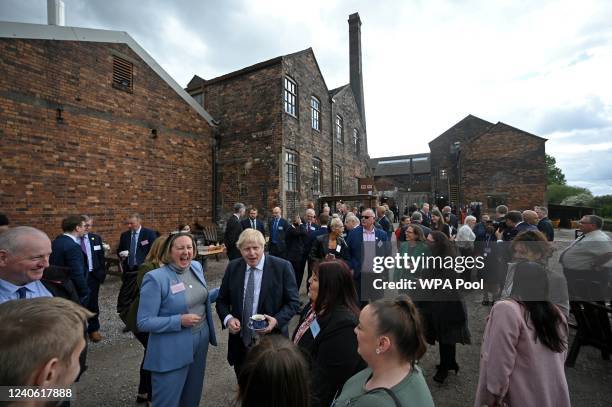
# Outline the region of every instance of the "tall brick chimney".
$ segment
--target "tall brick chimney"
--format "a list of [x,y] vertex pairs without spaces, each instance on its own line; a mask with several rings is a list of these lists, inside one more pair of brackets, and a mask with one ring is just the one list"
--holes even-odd
[[350,74],[350,85],[353,92],[365,127],[366,122],[363,87],[362,66],[361,39],[361,21],[358,13],[354,13],[349,16],[348,22],[349,24],[349,52]]

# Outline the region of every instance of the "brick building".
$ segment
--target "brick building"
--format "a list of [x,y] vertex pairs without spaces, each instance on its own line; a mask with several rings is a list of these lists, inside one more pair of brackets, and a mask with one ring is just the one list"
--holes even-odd
[[[480,202],[485,210],[492,211],[498,204],[505,204],[514,209],[525,209],[544,203],[546,187],[545,139],[500,122],[494,124],[469,114],[462,120],[434,139],[429,144],[431,153],[417,155],[388,157],[372,159],[371,164],[374,171],[376,187],[386,196],[395,199],[400,207],[414,203],[433,202],[440,206],[451,204],[468,205],[473,202]],[[421,160],[418,172],[414,163],[415,158]],[[395,184],[395,190],[388,189]],[[414,194],[416,188],[421,194]],[[418,185],[415,180],[422,180]]]
[[326,85],[312,48],[295,53],[277,57],[207,81],[195,75],[188,85],[186,90],[219,121],[216,131],[215,182],[218,186],[216,219],[223,220],[237,201],[258,207],[265,215],[275,206],[281,206],[286,217],[302,211],[306,202],[316,200],[319,196],[358,193],[358,179],[368,176],[369,172],[361,64],[360,18],[356,12],[349,17],[350,57],[350,83],[332,90]]
[[1,22],[0,27],[0,130],[2,160],[0,166],[0,211],[6,212],[14,225],[31,225],[41,228],[53,238],[60,233],[60,221],[68,214],[88,213],[96,218],[95,230],[115,244],[127,215],[135,211],[142,213],[146,225],[163,232],[175,230],[179,221],[212,221],[213,194],[212,185],[213,133],[212,117],[198,104],[126,33],[68,27]]

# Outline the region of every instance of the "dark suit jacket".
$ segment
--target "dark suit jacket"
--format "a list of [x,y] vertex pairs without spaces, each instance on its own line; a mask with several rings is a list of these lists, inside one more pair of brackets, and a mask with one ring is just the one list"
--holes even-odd
[[[349,264],[353,272],[353,278],[358,281],[360,280],[363,257],[363,226],[360,225],[351,230],[351,231],[347,237],[346,241],[349,248],[350,257]],[[388,255],[387,250],[388,249],[387,245],[383,244],[379,246],[378,242],[387,242],[387,233],[380,229],[375,228],[376,250],[376,256],[384,256]]]
[[545,234],[545,237],[546,235],[548,241],[553,241],[554,239],[554,229],[551,221],[546,217],[539,221],[537,226],[538,230]]
[[[257,313],[270,315],[278,321],[277,329],[288,337],[288,323],[299,309],[300,303],[293,268],[288,261],[266,254],[264,264]],[[228,314],[241,320],[242,316],[245,276],[247,265],[244,258],[231,260],[226,268],[216,303],[216,310],[222,323]],[[246,350],[239,334],[229,334],[227,359],[230,365],[241,362]],[[241,321],[241,324],[245,324],[249,321]]]
[[[132,270],[129,269],[128,265],[129,257],[124,259],[122,263],[124,272],[125,271],[136,271],[138,268],[144,261],[149,252],[151,245],[157,237],[157,233],[150,229],[141,226],[141,229],[138,238],[136,254],[136,267]],[[117,251],[117,255],[122,251],[126,250],[131,251],[130,244],[131,246],[131,230],[127,230],[120,235],[120,239]]]
[[298,262],[302,260],[303,256],[305,241],[308,236],[305,224],[297,226],[293,224],[289,224],[288,228],[287,228],[285,241],[286,243],[286,256],[287,260],[294,262]]
[[432,223],[431,211],[426,214],[422,211],[418,211],[421,213],[422,217],[422,224],[427,227],[431,227]]
[[268,249],[271,254],[278,257],[286,258],[286,232],[289,226],[287,220],[281,217],[279,220],[276,237],[276,243],[273,243],[272,238],[272,231],[275,219],[274,216],[268,220],[268,231],[270,236]]
[[[357,352],[357,340],[354,329],[358,322],[358,318],[345,307],[341,306],[336,308],[330,313],[316,319],[321,329],[315,339],[310,329],[305,332],[298,343],[299,348],[305,355],[310,366],[312,395],[311,407],[326,407],[330,406],[334,396],[351,376],[367,366]],[[312,306],[308,304],[302,312],[300,320],[293,335],[293,338]]]
[[240,235],[243,230],[242,226],[236,215],[232,214],[229,219],[228,219],[224,236],[224,242],[227,249],[227,257],[231,260],[241,257],[240,250],[237,248],[236,243]]
[[[312,261],[323,261],[328,253],[330,253],[328,246],[329,244],[329,234],[324,234],[316,238],[312,246],[311,252],[309,258]],[[337,244],[340,245],[340,252],[334,251],[330,252],[338,258],[345,260],[348,264],[350,259],[350,255],[349,248],[344,238],[343,239],[340,235],[337,240]]]
[[[106,275],[105,261],[105,257],[102,238],[98,235],[93,233],[88,233],[88,241],[90,245],[92,256],[93,268],[91,273],[93,277],[102,283],[105,279]],[[88,267],[85,269],[88,270]]]
[[[256,220],[255,218],[256,225],[256,229],[259,230],[265,237],[265,229],[264,224],[258,217]],[[247,217],[248,218],[244,219],[240,222],[243,230],[250,228],[252,228],[251,223],[251,219]]]
[[387,232],[387,240],[391,240],[391,235],[393,231],[393,227],[389,219],[385,216],[381,217],[382,218],[377,219],[377,221],[380,225],[383,231]]
[[[303,255],[305,259],[308,259],[312,246],[316,237],[320,235],[321,228],[318,224],[312,223],[310,225],[312,229],[308,229],[305,222],[304,224],[307,234],[306,238],[304,240],[304,250]],[[327,228],[323,228],[323,233],[328,233]]]
[[77,291],[81,304],[86,304],[88,300],[89,290],[87,283],[86,257],[81,248],[72,238],[63,234],[57,237],[52,243],[52,253],[49,260],[50,264],[58,267],[62,267],[67,272]]

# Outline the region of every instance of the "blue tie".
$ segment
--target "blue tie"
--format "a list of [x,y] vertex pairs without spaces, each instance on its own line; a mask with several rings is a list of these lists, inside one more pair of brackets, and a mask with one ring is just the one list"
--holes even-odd
[[136,255],[137,245],[136,232],[132,231],[131,241],[128,266],[129,265],[131,267],[136,266]]
[[278,219],[275,219],[274,224],[273,222],[272,239],[272,243],[277,243],[277,239],[276,238],[278,223]]
[[24,299],[26,298],[27,288],[23,287],[21,287],[16,291],[19,297],[19,299]]
[[254,291],[254,283],[255,275],[254,277],[255,268],[250,267],[246,274],[247,282],[241,322],[241,335],[243,342],[246,347],[250,346],[251,342],[252,342],[253,332],[248,326],[250,318],[253,314]]

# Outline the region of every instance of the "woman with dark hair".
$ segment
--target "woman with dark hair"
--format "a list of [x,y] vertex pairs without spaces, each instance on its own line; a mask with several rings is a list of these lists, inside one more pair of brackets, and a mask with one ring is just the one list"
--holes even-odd
[[[471,343],[467,320],[467,309],[460,290],[455,289],[455,280],[461,276],[452,268],[444,268],[445,261],[438,262],[434,261],[433,267],[423,270],[426,278],[438,278],[450,281],[453,288],[449,290],[440,288],[432,290],[428,296],[429,301],[420,301],[420,309],[425,321],[427,342],[433,345],[437,340],[439,347],[440,363],[432,380],[442,384],[447,378],[449,370],[454,370],[456,375],[460,369],[456,359],[456,343],[467,344]],[[452,243],[445,234],[439,231],[433,231],[428,236],[429,247],[431,257],[437,259],[456,258],[456,252]]]
[[357,295],[350,270],[345,262],[338,260],[322,261],[314,270],[309,282],[308,295],[311,301],[304,309],[297,327],[293,335],[293,340],[305,354],[310,364],[312,391],[312,406],[329,406],[335,394],[339,391],[346,380],[365,366],[357,352],[357,341],[354,330],[357,324],[359,311]]
[[393,407],[400,406],[433,407],[434,403],[422,372],[416,363],[426,353],[426,347],[418,311],[408,296],[403,295],[394,300],[381,299],[371,303],[362,310],[359,319],[359,324],[355,330],[358,342],[358,352],[368,364],[368,368],[361,371],[349,379],[344,386],[340,395],[333,403],[333,407],[348,406],[362,406]]
[[238,404],[243,407],[310,407],[308,365],[302,354],[295,345],[286,338],[280,335],[265,335],[258,344],[251,348],[247,355],[238,377]]
[[451,230],[449,225],[445,223],[443,216],[438,209],[433,209],[431,212],[432,222],[431,227],[432,231],[438,231],[443,232],[450,240],[451,236]]
[[309,257],[311,261],[318,262],[325,260],[341,259],[347,262],[350,260],[349,248],[342,235],[344,227],[342,220],[339,218],[332,218],[329,224],[329,233],[318,236],[314,241],[312,247]]
[[567,349],[568,328],[566,319],[558,308],[548,300],[548,278],[545,269],[539,264],[532,262],[519,263],[515,271],[511,297],[495,303],[488,318],[481,350],[479,383],[474,407],[508,405],[519,406],[558,407],[570,407],[569,391],[565,375],[564,365]]
[[[400,236],[401,237],[399,249],[399,253],[403,258],[404,254],[410,258],[417,258],[428,254],[428,247],[422,230],[417,224],[410,224],[401,228],[402,232]],[[410,269],[400,268],[395,269],[394,277],[395,281],[400,281],[403,279],[413,279],[421,276],[422,267],[419,262],[419,266],[417,269],[413,263]]]
[[552,270],[547,267],[548,261],[552,253],[552,247],[545,235],[538,231],[525,231],[518,234],[510,245],[513,258],[512,262],[508,263],[508,267],[505,281],[503,283],[500,298],[507,298],[511,295],[515,270],[520,263],[525,262],[535,262],[541,265],[544,269],[548,278],[549,296],[551,302],[559,307],[567,318],[570,310],[567,282],[563,274]]

